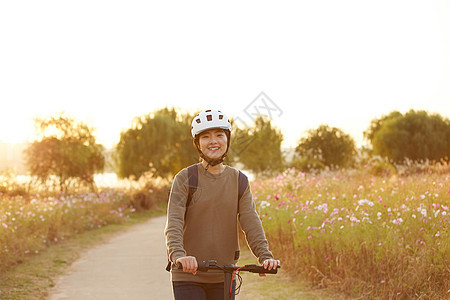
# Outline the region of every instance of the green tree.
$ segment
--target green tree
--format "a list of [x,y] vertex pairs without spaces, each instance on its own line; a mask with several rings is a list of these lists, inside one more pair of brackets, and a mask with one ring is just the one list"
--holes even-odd
[[82,122],[78,122],[71,118],[61,114],[57,116],[52,116],[45,118],[38,118],[34,120],[37,136],[37,140],[31,143],[25,150],[26,165],[31,174],[39,179],[42,183],[46,183],[49,178],[53,175],[57,177],[61,191],[67,191],[68,187],[77,181],[87,185],[95,190],[94,174],[103,170],[105,162],[103,154],[104,148],[101,144],[97,144],[91,128]]
[[321,125],[316,129],[312,129],[307,132],[307,136],[301,139],[296,149],[296,154],[307,161],[309,161],[315,165],[321,165],[331,167],[329,168],[345,167],[350,165],[356,152],[355,143],[352,137],[336,127],[330,127],[327,125]]
[[281,170],[283,166],[283,159],[281,149],[281,143],[283,139],[283,136],[280,130],[271,126],[271,121],[259,115],[255,120],[253,127],[241,129],[233,129],[233,135],[231,142],[230,150],[233,152],[233,156],[238,156],[237,160],[241,163],[248,169],[258,174],[268,175],[274,173],[273,172]]
[[386,157],[395,162],[402,163],[406,159],[410,159],[415,161],[427,159],[437,161],[450,155],[450,120],[437,114],[430,114],[425,111],[417,111],[411,110],[403,115],[398,112],[393,112],[388,115],[372,121],[370,127],[364,134],[367,139],[371,142],[374,154]]
[[179,114],[175,109],[164,108],[150,114],[136,118],[133,127],[121,133],[121,137],[116,149],[116,156],[119,177],[133,177],[137,178],[141,177],[144,173],[151,172],[154,177],[158,176],[165,178],[175,174],[183,168],[198,161],[198,154],[192,143],[191,128],[191,122],[193,117],[188,114]]

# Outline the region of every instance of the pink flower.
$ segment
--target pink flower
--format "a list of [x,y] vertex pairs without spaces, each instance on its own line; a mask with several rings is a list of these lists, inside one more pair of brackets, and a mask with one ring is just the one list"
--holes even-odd
[[309,237],[308,235],[308,239],[311,239],[312,238],[311,234]]
[[2,223],[3,226],[6,230],[8,227],[8,225],[4,223]]
[[330,257],[326,257],[325,259],[326,263],[329,259],[330,261]]

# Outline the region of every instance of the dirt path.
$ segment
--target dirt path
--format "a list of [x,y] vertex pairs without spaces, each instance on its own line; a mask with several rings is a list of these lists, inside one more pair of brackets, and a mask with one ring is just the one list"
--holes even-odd
[[152,219],[143,224],[137,225],[126,232],[112,239],[106,244],[95,247],[84,254],[79,260],[72,264],[68,273],[57,280],[56,285],[50,292],[49,300],[90,300],[131,299],[135,300],[146,299],[172,299],[172,294],[169,273],[164,270],[167,259],[163,232],[165,223],[165,216]]

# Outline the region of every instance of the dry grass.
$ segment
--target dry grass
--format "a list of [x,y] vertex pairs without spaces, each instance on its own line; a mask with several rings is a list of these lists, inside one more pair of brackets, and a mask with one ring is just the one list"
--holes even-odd
[[252,189],[272,249],[277,257],[281,258],[292,276],[301,280],[306,280],[314,286],[344,293],[349,297],[365,299],[447,299],[450,295],[450,247],[448,231],[450,220],[449,214],[450,192],[450,174],[441,172],[389,177],[373,176],[363,171],[324,173],[318,176],[289,171],[275,178],[252,183]]

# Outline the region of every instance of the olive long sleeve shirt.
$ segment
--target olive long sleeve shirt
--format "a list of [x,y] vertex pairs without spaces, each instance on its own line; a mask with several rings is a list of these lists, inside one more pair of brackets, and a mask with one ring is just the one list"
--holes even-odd
[[[238,202],[238,170],[228,166],[219,174],[212,174],[205,169],[202,164],[198,164],[198,186],[192,197],[189,207],[185,208],[189,189],[187,168],[180,171],[175,177],[170,194],[165,232],[169,260],[173,263],[179,258],[186,256],[195,256],[198,262],[206,260],[216,260],[218,264],[235,264],[239,257],[238,226],[238,220],[246,236],[247,242],[253,253],[261,263],[265,260],[274,257],[268,248],[268,243],[264,233],[261,221],[257,213],[250,189],[249,184]],[[171,273],[172,281],[215,282],[224,282],[223,272],[199,272],[195,275],[184,272],[180,269],[172,268]]]

